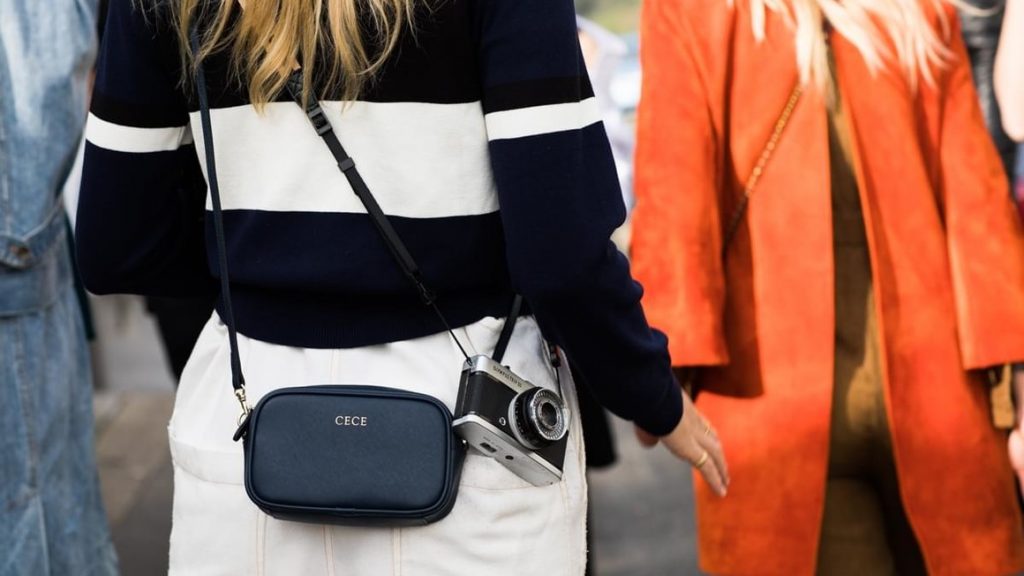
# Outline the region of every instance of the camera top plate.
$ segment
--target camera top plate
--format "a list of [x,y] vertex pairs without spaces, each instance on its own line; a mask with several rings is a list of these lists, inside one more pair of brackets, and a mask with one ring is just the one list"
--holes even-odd
[[509,369],[487,356],[483,355],[478,355],[472,357],[465,362],[463,370],[471,372],[483,372],[510,388],[517,394],[524,392],[536,387],[532,384],[516,375]]

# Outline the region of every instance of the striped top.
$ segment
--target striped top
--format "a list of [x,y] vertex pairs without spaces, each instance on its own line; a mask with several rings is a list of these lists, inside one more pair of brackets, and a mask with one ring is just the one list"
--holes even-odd
[[[583,379],[609,409],[659,435],[671,431],[682,413],[680,392],[671,375],[665,337],[648,326],[640,304],[641,288],[631,279],[627,262],[608,239],[625,217],[611,152],[581,59],[572,0],[448,0],[418,12],[416,35],[408,34],[384,70],[353,103],[323,98],[325,112],[370,188],[421,267],[446,316],[455,326],[506,313],[514,290],[524,295],[548,338],[566,349]],[[259,113],[249,104],[246,91],[228,78],[227,55],[215,55],[206,64],[237,329],[247,336],[272,343],[311,348],[347,348],[401,340],[438,332],[440,327],[396,265],[363,208],[301,110],[285,93]],[[128,0],[112,3],[99,60],[90,118],[77,230],[82,273],[88,288],[97,293],[126,292],[168,296],[202,294],[216,290],[217,267],[204,171],[197,100],[190,87],[182,87],[176,36],[164,17],[140,14]]]

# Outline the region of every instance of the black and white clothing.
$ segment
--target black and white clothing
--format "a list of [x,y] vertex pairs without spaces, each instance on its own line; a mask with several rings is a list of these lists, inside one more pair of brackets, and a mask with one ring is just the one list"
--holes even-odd
[[[547,336],[568,351],[588,384],[611,410],[657,434],[672,430],[681,412],[680,396],[669,374],[664,338],[648,327],[639,304],[641,289],[630,279],[627,263],[607,239],[625,217],[612,159],[580,55],[570,0],[448,0],[420,13],[416,37],[409,35],[386,70],[356,102],[325,101],[326,112],[377,199],[417,258],[452,321],[460,325],[504,313],[513,289],[525,295]],[[284,93],[261,114],[247,104],[246,92],[227,79],[223,56],[207,64],[238,326],[243,334],[271,343],[316,348],[359,347],[436,333],[438,326],[399,272],[363,209],[297,106]],[[177,39],[158,14],[143,18],[124,0],[113,3],[100,59],[90,120],[78,231],[83,275],[93,291],[180,295],[214,291],[216,264],[204,237],[205,184],[197,156],[198,112],[191,90],[181,88]]]
[[[641,288],[630,278],[627,262],[608,239],[625,215],[609,146],[581,59],[572,0],[445,0],[418,11],[416,35],[407,34],[392,60],[354,103],[323,97],[326,113],[373,193],[415,256],[451,323],[471,331],[506,313],[513,291],[524,295],[544,337],[564,348],[584,380],[609,409],[658,435],[672,431],[682,414],[681,395],[670,373],[665,337],[648,327],[640,304]],[[281,349],[368,352],[400,342],[431,342],[441,328],[396,266],[366,213],[300,109],[283,94],[259,112],[249,104],[245,90],[229,79],[226,55],[216,55],[206,63],[237,327],[246,340]],[[215,292],[217,270],[204,173],[197,102],[189,86],[182,86],[177,40],[164,14],[141,15],[129,0],[111,3],[88,128],[85,171],[78,218],[79,255],[85,283],[95,292],[130,292],[171,296]],[[216,362],[200,365],[187,367],[181,388],[207,398],[231,395],[227,378],[206,377]],[[191,402],[179,398],[175,422],[185,409]],[[198,393],[200,380],[218,383]]]

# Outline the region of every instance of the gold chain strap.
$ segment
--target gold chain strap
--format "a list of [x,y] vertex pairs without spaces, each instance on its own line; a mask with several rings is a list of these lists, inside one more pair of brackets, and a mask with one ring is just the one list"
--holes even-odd
[[768,162],[776,149],[779,140],[786,127],[795,108],[802,94],[802,88],[799,82],[794,88],[780,116],[775,124],[773,132],[760,155],[759,159],[746,183],[740,203],[733,214],[725,234],[722,249],[722,256],[724,260],[728,252],[729,247],[738,231],[749,205],[750,199],[761,177]]

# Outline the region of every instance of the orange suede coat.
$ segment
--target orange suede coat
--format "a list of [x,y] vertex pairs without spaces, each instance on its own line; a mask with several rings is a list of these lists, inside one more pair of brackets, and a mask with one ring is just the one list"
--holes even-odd
[[[644,301],[651,323],[668,333],[674,365],[703,366],[698,406],[721,433],[733,480],[727,499],[716,499],[702,481],[696,481],[701,568],[714,574],[805,575],[814,574],[825,491],[834,355],[834,292],[827,115],[825,98],[810,87],[800,102],[762,178],[723,270],[720,255],[723,229],[797,79],[793,34],[775,14],[768,13],[765,41],[754,40],[747,2],[720,0],[646,0],[641,34],[644,86],[639,118],[633,251],[636,275],[647,289]],[[833,34],[838,81],[849,115],[868,235],[883,344],[883,367],[895,456],[904,504],[932,575],[993,575],[1024,571],[1024,536],[1004,435],[991,426],[986,385],[972,370],[1024,359],[1024,233],[1012,206],[999,158],[984,129],[955,15],[950,11],[948,36],[934,14],[935,29],[950,42],[953,59],[930,86],[922,81],[916,92],[899,72],[871,72],[855,46]]]

